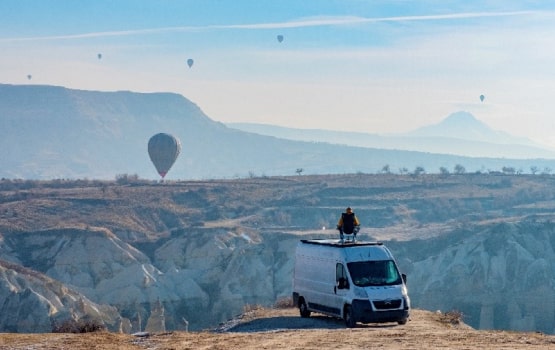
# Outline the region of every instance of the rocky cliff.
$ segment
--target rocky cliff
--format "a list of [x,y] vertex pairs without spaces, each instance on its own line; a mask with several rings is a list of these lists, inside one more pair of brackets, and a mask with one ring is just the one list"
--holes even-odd
[[382,176],[362,175],[268,178],[198,182],[160,183],[141,182],[122,184],[92,181],[16,182],[4,180],[0,185],[0,256],[3,261],[0,279],[1,331],[48,332],[54,321],[92,317],[102,321],[109,329],[130,332],[143,330],[202,329],[211,327],[241,313],[247,305],[272,305],[277,299],[290,297],[294,250],[299,238],[336,237],[335,222],[346,203],[354,207],[362,222],[361,238],[382,240],[390,247],[407,279],[414,307],[443,311],[462,310],[466,322],[477,328],[532,330],[553,333],[555,326],[555,226],[554,222],[555,192],[551,177],[529,176]]
[[101,320],[104,326],[113,331],[123,331],[130,330],[129,324],[122,319],[115,307],[104,304],[98,304],[93,302],[83,294],[69,288],[61,282],[29,269],[24,268],[19,265],[0,260],[0,299],[1,303],[0,328],[3,332],[50,332],[56,324],[72,320],[76,321],[87,317],[93,320]]
[[[55,296],[55,300],[67,296],[68,292],[57,292],[50,287],[53,282],[64,290],[74,290],[75,300],[88,298],[100,304],[112,306],[110,317],[119,314],[132,325],[130,331],[143,331],[154,312],[164,317],[163,329],[185,329],[190,321],[191,329],[202,329],[226,320],[241,313],[245,305],[267,305],[282,297],[289,297],[291,287],[292,255],[297,238],[278,233],[266,238],[255,232],[235,232],[221,229],[193,230],[172,237],[153,251],[152,260],[141,252],[106,231],[67,229],[4,235],[2,256],[34,268],[48,277],[34,283],[38,288],[24,287],[11,291],[12,296],[6,298],[6,303],[28,308],[39,302],[22,292],[36,290],[46,291],[35,297],[45,304],[34,311],[42,317],[29,316],[36,322],[26,327],[4,328],[15,331],[51,331],[47,316],[66,317],[57,310],[70,310],[74,305],[52,305],[51,297]],[[8,267],[2,278],[10,283],[7,277],[17,273]],[[6,308],[3,313],[7,319],[11,318],[12,309]],[[86,313],[110,322],[104,315]],[[19,278],[31,284],[24,275]],[[11,301],[14,295],[18,297],[17,302]]]
[[[528,222],[504,223],[474,228],[476,232],[468,232],[466,237],[453,240],[451,245],[440,251],[430,252],[430,256],[410,264],[411,276],[411,295],[415,304],[423,308],[447,310],[456,309],[461,310],[466,316],[467,322],[481,329],[507,329],[523,331],[539,331],[555,335],[555,226],[551,223]],[[410,241],[405,248],[410,250]]]

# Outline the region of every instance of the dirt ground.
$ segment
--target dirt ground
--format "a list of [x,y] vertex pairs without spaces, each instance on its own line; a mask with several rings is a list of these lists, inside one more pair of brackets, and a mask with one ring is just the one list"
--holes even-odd
[[477,331],[462,323],[454,323],[455,318],[448,318],[445,314],[419,310],[412,310],[409,322],[401,326],[393,323],[379,324],[358,324],[356,328],[350,329],[344,327],[343,321],[315,314],[307,319],[300,318],[297,309],[254,309],[214,330],[198,332],[172,332],[139,336],[105,332],[78,334],[16,334],[6,333],[0,334],[0,349],[70,349],[74,350],[95,349],[251,349],[425,349],[555,349],[555,336],[538,333],[527,333],[496,331]]

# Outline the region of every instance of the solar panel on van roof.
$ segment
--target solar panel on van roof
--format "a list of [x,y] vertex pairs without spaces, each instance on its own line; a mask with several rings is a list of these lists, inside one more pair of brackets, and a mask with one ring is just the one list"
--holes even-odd
[[364,246],[369,246],[382,245],[384,243],[375,241],[374,242],[366,241],[346,242],[342,243],[342,242],[338,240],[328,239],[304,239],[300,241],[303,242],[301,243],[320,245],[332,246],[341,247]]

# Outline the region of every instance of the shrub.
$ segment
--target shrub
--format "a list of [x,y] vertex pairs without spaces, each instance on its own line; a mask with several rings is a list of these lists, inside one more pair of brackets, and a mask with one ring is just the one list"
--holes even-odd
[[277,299],[274,305],[274,308],[281,309],[285,309],[289,308],[294,307],[292,297],[283,297],[278,299]]
[[462,323],[464,316],[462,312],[458,310],[452,310],[450,311],[445,313],[441,313],[439,317],[440,322],[447,324],[453,325],[457,325],[461,323]]
[[101,331],[105,331],[106,327],[100,321],[93,319],[81,319],[77,320],[71,319],[62,321],[61,323],[54,323],[52,330],[53,333],[85,333]]
[[139,182],[139,178],[137,174],[130,175],[128,174],[117,174],[116,177],[116,183],[120,185],[125,185],[130,184],[137,183]]

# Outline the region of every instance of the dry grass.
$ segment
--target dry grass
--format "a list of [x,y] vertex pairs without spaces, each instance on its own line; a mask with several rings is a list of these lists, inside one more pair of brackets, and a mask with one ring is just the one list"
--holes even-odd
[[258,305],[245,304],[243,308],[243,313],[249,313],[254,312],[258,310],[262,310],[263,308],[263,306],[256,304]]
[[292,297],[282,297],[277,299],[274,305],[274,308],[279,309],[284,309],[291,308],[295,307]]
[[439,312],[441,311],[436,312],[439,314],[438,320],[442,323],[448,324],[451,325],[458,325],[463,323],[463,320],[464,316],[462,312],[458,310],[452,310],[444,313]]
[[[257,315],[253,318],[242,318],[237,322],[251,324],[251,330],[239,332],[231,330],[223,332],[170,332],[138,337],[130,335],[105,332],[99,332],[79,334],[0,334],[0,349],[30,349],[37,350],[50,349],[99,350],[118,349],[122,350],[151,349],[165,350],[174,349],[241,349],[315,349],[319,350],[330,349],[457,349],[475,350],[494,349],[555,349],[555,337],[537,333],[528,333],[493,331],[478,331],[464,326],[464,322],[456,327],[445,327],[445,323],[437,317],[437,313],[420,310],[412,310],[409,322],[402,326],[395,324],[360,324],[355,328],[347,329],[338,321],[332,318],[315,315],[307,319],[300,318],[296,308],[265,309],[254,305],[250,311],[256,310]],[[462,316],[457,312],[442,314],[448,320],[455,320]],[[284,324],[298,323],[302,321],[302,327],[295,328],[289,327],[283,328]],[[253,328],[258,324],[265,327],[259,329]],[[274,330],[267,327],[275,324]]]

